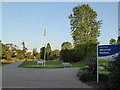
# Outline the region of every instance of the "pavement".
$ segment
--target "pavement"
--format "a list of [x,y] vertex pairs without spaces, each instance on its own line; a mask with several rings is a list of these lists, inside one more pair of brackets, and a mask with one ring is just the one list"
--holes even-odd
[[10,64],[2,66],[2,87],[5,88],[92,88],[94,87],[87,85],[89,84],[83,83],[81,82],[76,75],[77,72],[79,68],[65,68],[49,69],[33,68],[22,68],[16,67],[22,63],[23,62],[19,61],[11,64]]

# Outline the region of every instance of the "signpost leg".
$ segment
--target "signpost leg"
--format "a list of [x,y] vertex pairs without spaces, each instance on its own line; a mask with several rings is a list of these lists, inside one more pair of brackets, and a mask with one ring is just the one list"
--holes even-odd
[[43,64],[42,62],[42,66],[43,68]]
[[97,82],[99,82],[99,71],[98,60],[98,44],[97,46]]
[[37,63],[37,68],[38,66],[38,61]]

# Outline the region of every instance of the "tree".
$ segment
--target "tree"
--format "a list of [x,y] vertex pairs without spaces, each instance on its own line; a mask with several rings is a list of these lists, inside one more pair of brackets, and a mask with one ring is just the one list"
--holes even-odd
[[37,56],[38,52],[37,53],[37,48],[33,48],[33,55],[36,56]]
[[[76,56],[78,57],[81,56],[84,58],[89,56],[91,54],[89,54],[90,52],[88,51],[92,50],[90,48],[97,48],[96,47],[99,43],[97,38],[100,36],[100,30],[99,30],[102,23],[102,21],[98,21],[96,20],[97,16],[96,10],[95,12],[88,4],[82,4],[84,5],[79,5],[73,8],[73,13],[69,16],[71,28],[71,33],[74,43],[75,47],[75,51],[80,54]],[[93,51],[92,51],[94,55],[97,52],[96,49]],[[79,53],[78,51],[79,49]],[[92,44],[92,47],[91,46]]]
[[23,50],[26,51],[27,49],[25,46],[24,40],[22,43],[23,47]]
[[57,49],[53,51],[52,50],[50,58],[52,59],[56,59],[60,57],[60,50],[57,50]]
[[109,42],[109,44],[114,45],[116,44],[116,40],[112,38]]
[[[25,57],[23,51],[24,50],[21,50],[17,49],[16,53],[17,51],[17,58],[22,59]],[[27,58],[28,58],[28,57],[27,56]]]
[[2,57],[4,57],[6,59],[11,59],[12,51],[10,48],[10,44],[2,44]]
[[23,45],[23,54],[25,58],[25,54],[27,49],[25,46],[24,40],[21,44]]
[[48,42],[46,49],[46,54],[47,58],[46,56],[47,60],[50,59],[51,51],[52,51],[51,48],[50,44]]
[[102,21],[98,21],[96,20],[97,16],[97,13],[87,4],[82,4],[84,5],[79,5],[73,8],[73,13],[69,15],[71,16],[69,16],[71,27],[71,32],[74,42],[75,46],[77,44],[82,44],[92,42],[97,42],[97,37],[101,36],[100,35],[100,30],[99,32],[100,26]]
[[119,35],[117,42],[118,45],[120,45],[120,37]]
[[67,49],[63,49],[65,50],[61,50],[60,55],[60,59],[64,61],[65,62],[75,62],[76,60],[74,56],[75,56],[74,53],[74,49],[69,50]]
[[69,50],[73,48],[71,43],[69,42],[64,42],[63,44],[62,42],[61,49],[61,50],[68,49]]
[[41,59],[44,59],[44,55],[45,47],[43,47],[40,49],[40,53]]

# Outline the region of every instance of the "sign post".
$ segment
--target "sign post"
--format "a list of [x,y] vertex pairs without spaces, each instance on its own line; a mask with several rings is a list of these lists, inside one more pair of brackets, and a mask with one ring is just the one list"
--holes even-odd
[[[97,82],[99,82],[99,75],[98,64],[98,50],[97,52]],[[97,51],[98,49],[98,44],[97,46]]]
[[120,47],[120,45],[98,45],[97,48],[97,82],[99,82],[99,74],[106,74],[106,75],[110,73],[107,68],[109,68],[109,65],[110,61],[114,61],[115,59],[114,58],[119,55]]

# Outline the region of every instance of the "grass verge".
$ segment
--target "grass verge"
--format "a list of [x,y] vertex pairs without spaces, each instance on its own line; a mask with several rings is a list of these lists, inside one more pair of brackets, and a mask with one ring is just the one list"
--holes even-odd
[[[21,64],[17,67],[29,68],[63,68],[65,67],[63,66],[61,61],[55,61],[51,60],[53,61],[49,60],[46,60],[46,62],[45,67],[42,66],[42,64],[38,64],[37,66],[37,61],[25,61]],[[72,67],[76,68],[79,67],[83,67],[84,65],[84,63],[78,62],[74,62],[76,63],[72,63]]]
[[46,63],[45,67],[42,67],[42,64],[38,64],[37,66],[37,61],[24,61],[23,63],[18,66],[18,67],[31,68],[63,68],[63,64],[62,66],[61,62],[57,61],[46,61]]

